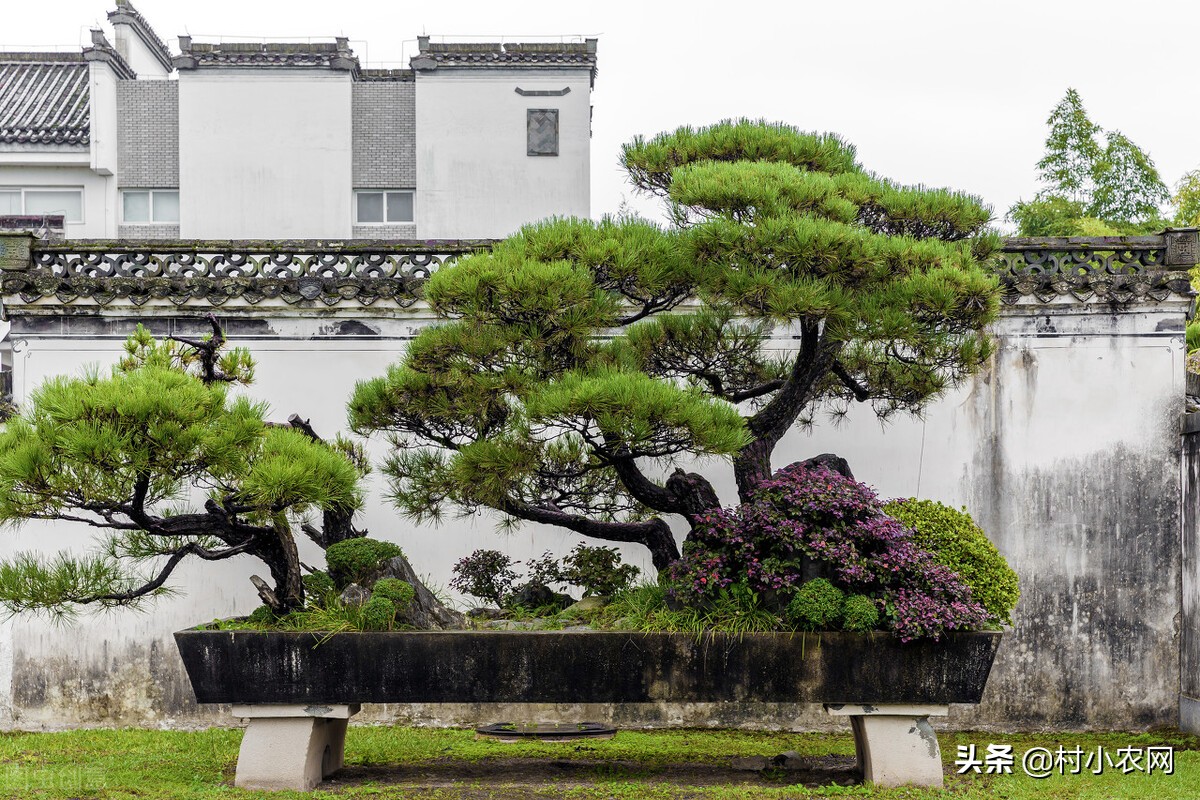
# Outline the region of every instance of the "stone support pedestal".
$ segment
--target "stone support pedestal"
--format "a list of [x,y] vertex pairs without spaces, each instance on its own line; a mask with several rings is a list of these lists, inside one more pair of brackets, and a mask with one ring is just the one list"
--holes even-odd
[[349,718],[359,711],[360,705],[308,705],[261,704],[257,705],[233,705],[233,716],[250,719],[241,744],[236,770],[235,786],[248,789],[309,791],[343,765],[345,736]]
[[826,713],[836,716],[849,716],[855,738],[858,763],[866,782],[887,787],[909,784],[917,786],[942,788],[944,783],[942,762],[936,735],[928,720],[928,716],[945,716],[949,709],[947,705],[906,705],[892,704],[870,705],[845,705],[825,704]]

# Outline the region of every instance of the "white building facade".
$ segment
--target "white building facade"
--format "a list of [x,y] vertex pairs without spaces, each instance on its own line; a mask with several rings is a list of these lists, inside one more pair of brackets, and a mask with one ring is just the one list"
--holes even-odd
[[344,38],[322,43],[200,43],[182,35],[173,54],[132,4],[120,0],[109,16],[114,46],[103,31],[92,31],[92,45],[78,53],[0,52],[0,216],[64,216],[66,238],[184,239],[471,239],[504,237],[526,223],[551,215],[589,215],[590,95],[596,73],[596,40],[562,44],[436,43],[422,36],[410,69],[364,69]]

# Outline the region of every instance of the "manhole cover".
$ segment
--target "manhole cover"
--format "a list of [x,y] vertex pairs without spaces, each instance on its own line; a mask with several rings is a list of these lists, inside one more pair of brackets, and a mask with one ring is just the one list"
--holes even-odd
[[476,728],[477,735],[498,739],[502,741],[540,740],[551,741],[563,741],[584,738],[611,738],[616,733],[616,728],[607,724],[589,722],[575,723],[556,723],[539,722],[535,723],[494,723]]

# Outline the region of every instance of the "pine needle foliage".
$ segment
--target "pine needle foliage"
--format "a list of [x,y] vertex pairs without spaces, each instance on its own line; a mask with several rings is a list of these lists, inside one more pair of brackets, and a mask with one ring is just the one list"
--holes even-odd
[[[638,218],[552,219],[528,226],[487,252],[470,255],[432,275],[425,297],[445,323],[425,330],[387,374],[358,384],[348,408],[352,429],[384,434],[395,447],[383,466],[397,507],[418,520],[496,508],[508,524],[550,523],[593,538],[644,544],[660,570],[680,555],[667,519],[678,514],[688,521],[720,503],[708,478],[678,466],[699,458],[731,464],[742,498],[771,473],[771,452],[788,429],[820,407],[841,414],[851,402],[869,403],[880,417],[915,411],[986,363],[992,349],[984,330],[998,312],[996,279],[982,265],[999,243],[988,227],[991,211],[975,197],[946,189],[901,186],[860,167],[853,147],[836,135],[805,133],[783,124],[738,120],[632,140],[620,157],[634,187],[664,201],[673,224],[667,228]],[[768,346],[780,328],[788,330],[797,346],[783,353]]]
[[[63,553],[45,559],[26,553],[0,563],[0,605],[12,612],[43,611],[61,617],[88,603],[103,607],[134,605],[167,591],[169,577],[182,559],[222,560],[248,554],[266,563],[275,582],[273,595],[281,611],[303,605],[303,589],[291,526],[307,512],[334,510],[349,514],[361,504],[360,471],[343,447],[318,441],[296,429],[267,423],[267,406],[230,394],[228,385],[253,379],[253,362],[245,351],[220,352],[224,337],[214,323],[215,334],[194,344],[155,340],[141,325],[126,345],[126,355],[107,377],[95,369],[80,377],[55,377],[35,390],[23,412],[9,421],[0,437],[0,523],[15,527],[29,520],[63,520],[96,528],[99,538],[93,554]],[[199,508],[191,501],[198,496],[205,498]]]

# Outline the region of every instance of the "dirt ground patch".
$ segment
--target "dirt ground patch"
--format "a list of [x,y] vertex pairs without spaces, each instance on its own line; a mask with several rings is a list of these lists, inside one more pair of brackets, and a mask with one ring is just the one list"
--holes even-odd
[[732,757],[728,764],[682,763],[649,764],[629,761],[546,758],[507,758],[470,762],[442,759],[407,765],[346,766],[320,788],[328,790],[373,784],[405,789],[419,797],[420,790],[456,789],[456,796],[472,799],[498,796],[511,797],[542,797],[555,790],[597,788],[619,781],[635,781],[646,784],[685,788],[724,785],[759,786],[764,787],[850,785],[861,782],[854,757],[823,756],[806,758],[792,768],[771,766],[764,770],[734,769]]

